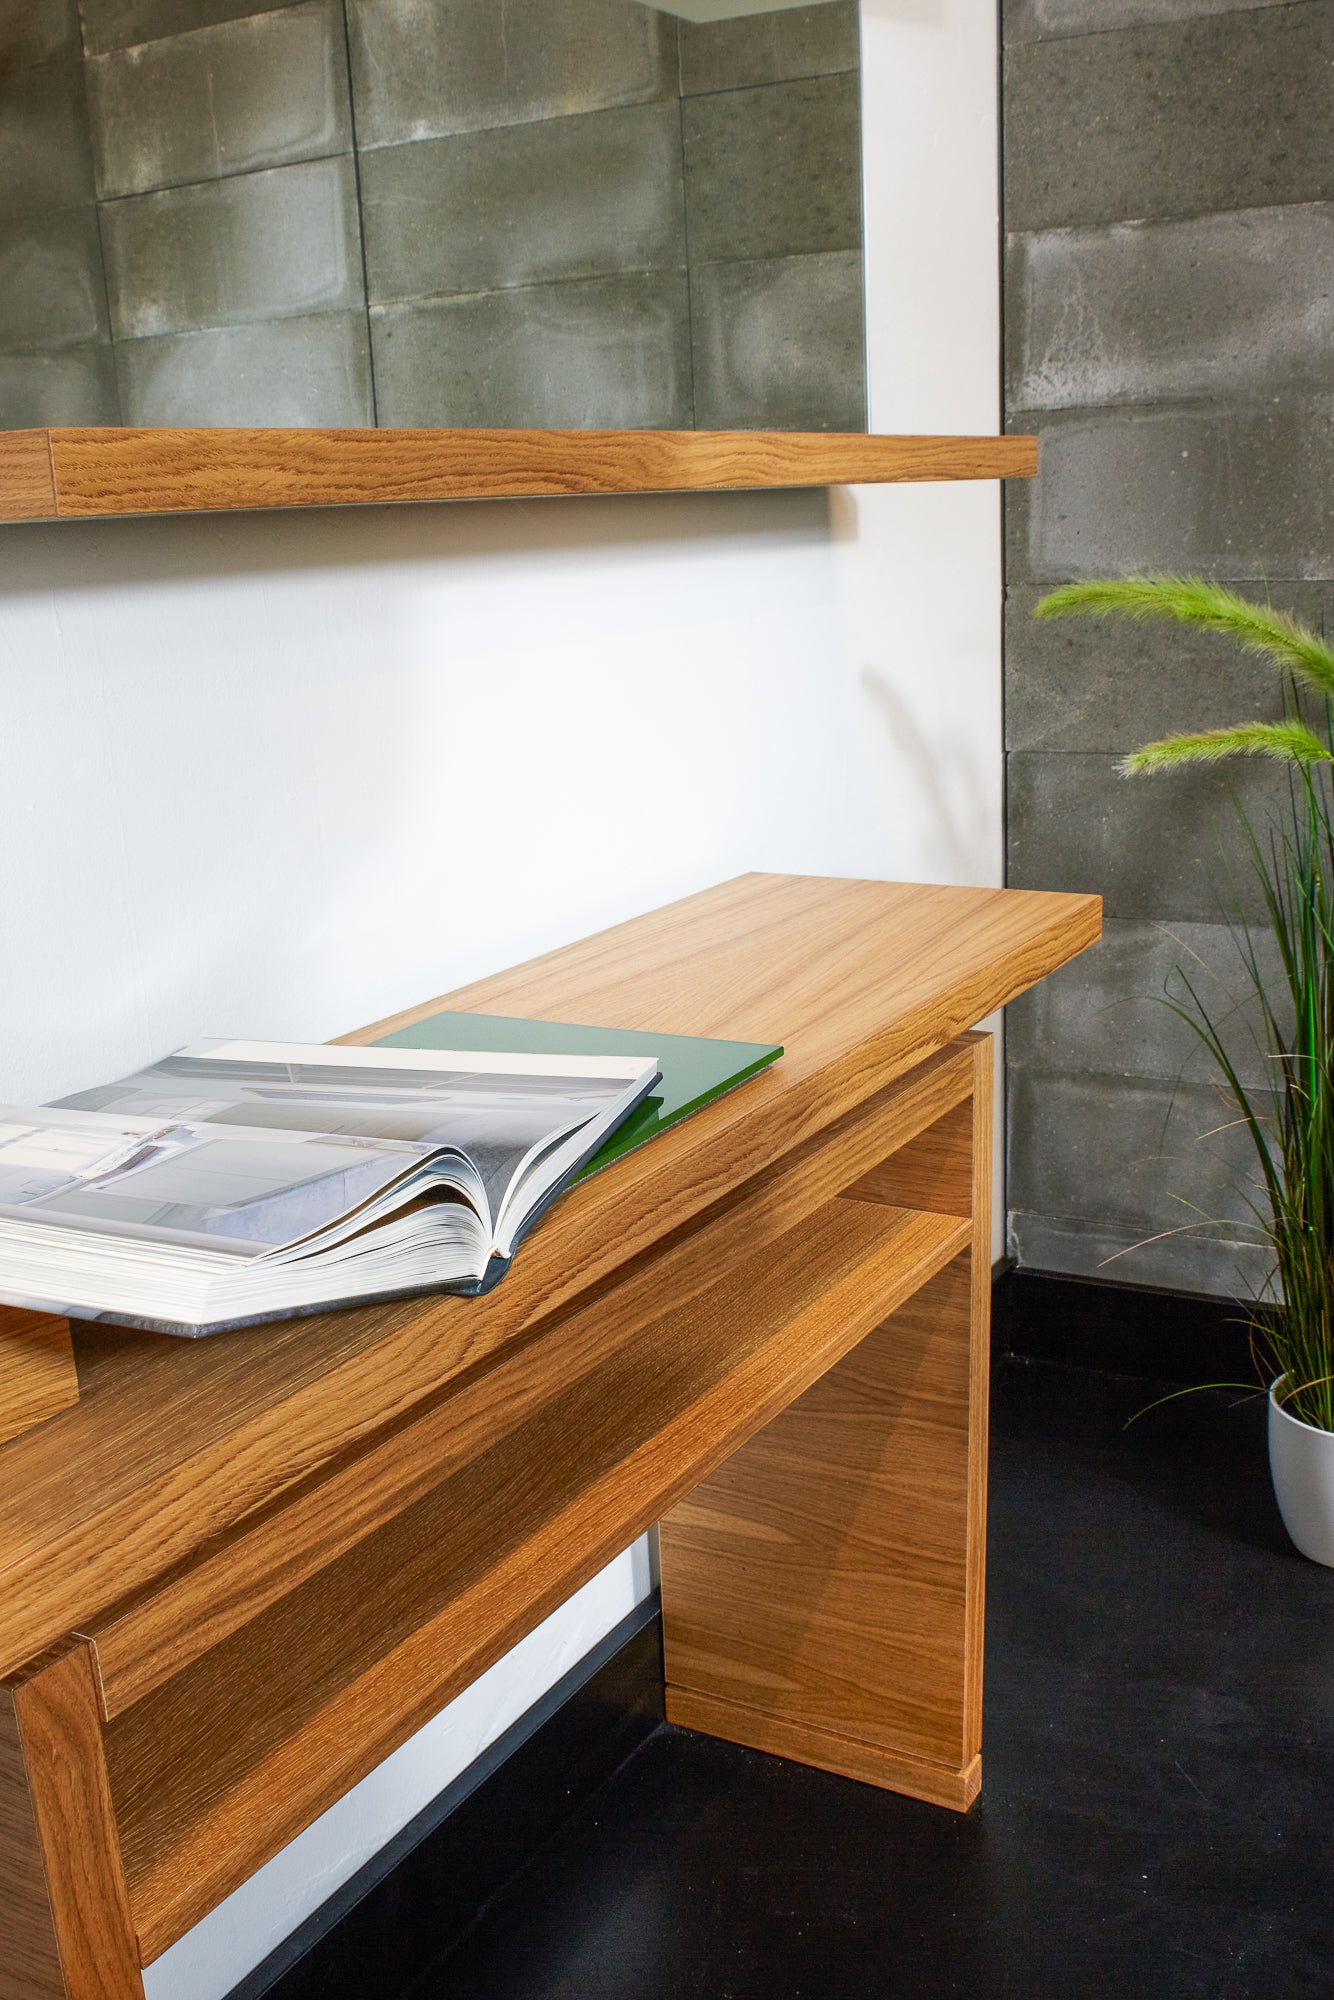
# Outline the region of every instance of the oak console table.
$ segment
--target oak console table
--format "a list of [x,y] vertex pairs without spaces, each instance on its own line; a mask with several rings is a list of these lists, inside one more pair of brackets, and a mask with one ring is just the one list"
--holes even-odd
[[367,1041],[443,1007],[785,1043],[779,1064],[572,1192],[524,1245],[507,1280],[482,1302],[440,1296],[361,1308],[191,1343],[76,1325],[78,1401],[0,1446],[0,2000],[132,2000],[149,1963],[645,1528],[660,1521],[669,1716],[677,1722],[963,1810],[979,1788],[986,1430],[991,1045],[970,1027],[1093,941],[1100,927],[1096,897],[756,875],[727,884],[348,1038]]

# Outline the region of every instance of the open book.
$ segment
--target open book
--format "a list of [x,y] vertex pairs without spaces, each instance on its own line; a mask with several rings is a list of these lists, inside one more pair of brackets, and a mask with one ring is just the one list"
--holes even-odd
[[0,1301],[193,1337],[233,1326],[429,1288],[480,1294],[502,1276],[522,1235],[660,1079],[653,1057],[568,1056],[210,1041],[185,1049],[128,1078],[37,1108],[0,1107]]

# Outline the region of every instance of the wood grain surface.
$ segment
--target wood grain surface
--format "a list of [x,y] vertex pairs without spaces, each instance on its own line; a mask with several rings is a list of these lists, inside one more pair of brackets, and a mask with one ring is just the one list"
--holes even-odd
[[962,1771],[797,1722],[779,1713],[767,1712],[689,1689],[670,1687],[667,1697],[672,1720],[679,1726],[694,1730],[957,1811],[967,1811],[979,1796],[982,1774],[980,1754]]
[[660,1545],[668,1719],[697,1728],[716,1703],[730,1739],[820,1762],[819,1752],[842,1740],[840,1770],[909,1789],[942,1803],[967,1804],[975,1794],[981,1725],[981,1620],[985,1534],[986,1322],[973,1277],[979,1263],[989,1276],[990,1049],[985,1037],[974,1041],[976,1134],[952,1111],[901,1153],[900,1185],[917,1206],[911,1162],[920,1164],[928,1197],[966,1171],[970,1247],[706,1480],[660,1523]]
[[[89,1623],[106,1719],[121,1713],[433,1488],[456,1469],[460,1453],[484,1448],[466,1415],[475,1405],[446,1390],[375,1442],[293,1488],[192,1560]],[[652,1323],[666,1298],[679,1311],[839,1194],[867,1165],[913,1137],[972,1090],[973,1060],[970,1048],[950,1047],[803,1145],[707,1212],[678,1240],[634,1265],[614,1288],[614,1313],[625,1324]],[[595,1345],[609,1336],[582,1312],[576,1322],[561,1314],[540,1334],[546,1366],[528,1368],[523,1393],[506,1377],[505,1419],[514,1418],[575,1363],[579,1325]]]
[[[879,1781],[969,1790],[980,1723],[981,1536],[985,1439],[985,1235],[989,1042],[959,1032],[1093,940],[1100,924],[1096,898],[754,876],[712,890],[432,1004],[786,1044],[780,1064],[572,1193],[534,1234],[504,1285],[484,1302],[435,1297],[330,1314],[192,1344],[87,1326],[76,1330],[82,1401],[0,1448],[0,1654],[7,1672],[56,1641],[42,1664],[12,1673],[0,1726],[0,1845],[34,1978],[118,2000],[138,1994],[137,1957],[154,1958],[649,1524],[722,1466],[745,1468],[755,1437],[797,1398],[797,1427],[772,1433],[827,1509],[848,1484],[802,1412],[825,1374],[850,1440],[875,1438],[889,1408],[911,1446],[897,1475],[858,1463],[870,1483],[868,1542],[889,1585],[869,1624],[899,1649],[869,1682],[857,1655],[835,1694],[800,1679],[800,1699],[765,1708],[792,1740],[789,1754],[878,1761]],[[813,1556],[843,1589],[842,1542],[826,1533]],[[729,1709],[755,1707],[742,1675],[735,1687],[695,1690]],[[888,1522],[892,1494],[922,1522],[898,1545]]]
[[0,1305],[0,1445],[78,1401],[78,1382],[68,1320]]
[[775,1067],[571,1193],[532,1235],[504,1284],[484,1301],[431,1297],[329,1314],[192,1343],[76,1324],[81,1402],[0,1448],[0,1671],[6,1671],[198,1554],[300,1482],[375,1442],[468,1372],[490,1366],[510,1341],[533,1337],[555,1314],[833,1123],[1097,937],[1100,907],[1097,897],[788,877],[745,877],[397,1017],[395,1025],[441,1006],[786,1043],[787,1053]]
[[482,499],[1029,477],[1037,470],[1037,440],[1032,437],[879,437],[856,433],[469,430],[161,429],[100,427],[0,433],[0,518],[59,518]]
[[112,1813],[89,1647],[73,1643],[32,1663],[25,1673],[0,1684],[0,1950],[0,2000],[143,2000],[138,1947],[131,1924],[115,1823]]
[[967,1223],[836,1199],[682,1308],[660,1284],[644,1281],[636,1310],[610,1290],[546,1341],[525,1346],[452,1399],[457,1428],[439,1485],[105,1727],[107,1754],[136,1926],[146,1959],[156,1955],[494,1661],[746,1437],[750,1436],[959,1251]]
[[12,1693],[0,1686],[0,2000],[66,2000],[41,1847]]
[[966,1254],[904,1306],[689,1496],[659,1526],[669,1721],[683,1719],[673,1697],[679,1687],[958,1772],[980,1747],[964,1741],[968,1526],[968,1314],[972,1264]]
[[992,1283],[991,1228],[994,1098],[993,1084],[994,1044],[988,1035],[974,1047],[978,1067],[973,1100],[973,1176],[971,1266],[972,1293],[969,1314],[969,1371],[966,1481],[967,1499],[963,1713],[964,1757],[979,1749],[982,1740]]
[[973,1192],[973,1105],[971,1096],[927,1128],[909,1144],[884,1158],[846,1192],[853,1198],[956,1215],[972,1215]]
[[41,428],[16,431],[0,431],[0,519],[14,521],[56,517],[59,511],[50,442],[50,432]]

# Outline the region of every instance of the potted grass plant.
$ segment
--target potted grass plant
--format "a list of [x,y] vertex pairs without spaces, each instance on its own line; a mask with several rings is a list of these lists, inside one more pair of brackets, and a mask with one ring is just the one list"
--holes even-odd
[[1258,1170],[1251,1210],[1272,1255],[1276,1307],[1252,1310],[1252,1347],[1269,1389],[1269,1455],[1276,1496],[1289,1535],[1305,1556],[1334,1567],[1334,789],[1334,650],[1309,625],[1203,578],[1156,574],[1071,583],[1046,595],[1036,607],[1041,620],[1077,615],[1172,621],[1229,636],[1270,663],[1283,678],[1283,718],[1170,736],[1137,749],[1123,763],[1127,774],[1156,774],[1243,757],[1275,759],[1287,773],[1286,799],[1270,825],[1258,828],[1237,803],[1249,863],[1259,878],[1266,921],[1276,940],[1281,976],[1276,990],[1261,974],[1255,929],[1239,914],[1231,920],[1245,984],[1254,995],[1274,1086],[1263,1091],[1245,1084],[1227,1023],[1216,1018],[1184,970],[1178,973],[1187,999],[1168,1002],[1199,1035],[1252,1143]]

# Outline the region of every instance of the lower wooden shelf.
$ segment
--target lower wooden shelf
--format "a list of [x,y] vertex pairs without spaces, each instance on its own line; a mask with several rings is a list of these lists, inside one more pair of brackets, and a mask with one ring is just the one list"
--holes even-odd
[[447,1434],[436,1437],[435,1484],[418,1501],[108,1723],[105,1744],[135,1928],[146,1960],[159,1953],[449,1700],[715,1465],[956,1254],[968,1226],[949,1218],[838,1200],[681,1307],[664,1275],[609,1296],[451,1401]]
[[0,432],[0,521],[38,520],[502,498],[525,498],[1031,477],[1037,470],[1036,437],[880,436],[856,433],[540,430],[135,429],[108,426]]

